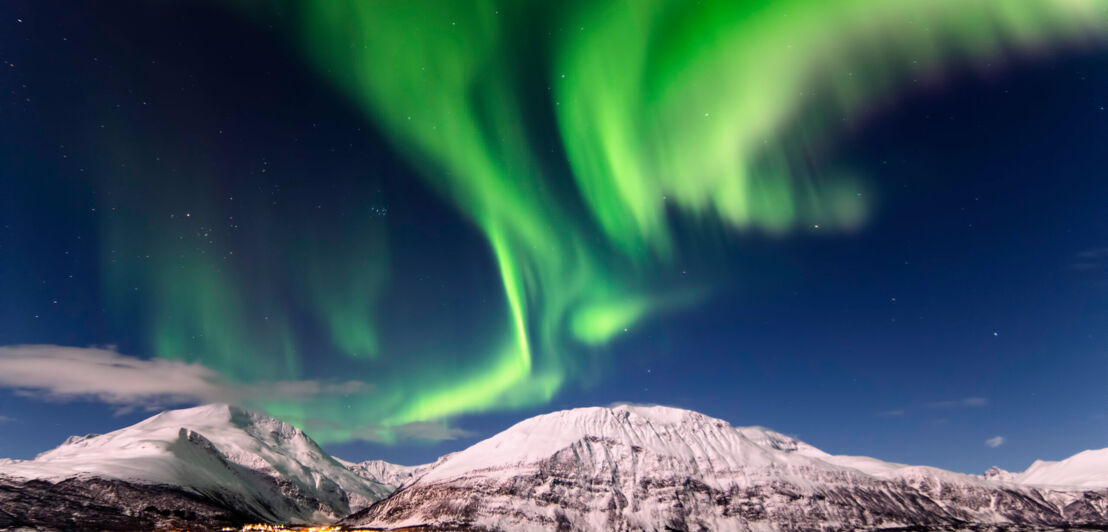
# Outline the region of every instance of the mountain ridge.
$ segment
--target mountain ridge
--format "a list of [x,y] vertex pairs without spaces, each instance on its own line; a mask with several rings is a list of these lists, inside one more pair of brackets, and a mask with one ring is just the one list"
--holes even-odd
[[[102,529],[177,528],[214,529],[257,521],[284,524],[338,524],[349,527],[393,528],[415,526],[501,530],[639,530],[668,528],[682,530],[841,530],[916,527],[935,530],[963,527],[1108,527],[1108,449],[1086,451],[1060,461],[1037,461],[1023,473],[1011,473],[995,468],[978,476],[860,456],[832,455],[791,436],[762,427],[739,427],[697,412],[664,406],[620,405],[557,411],[525,419],[498,434],[429,464],[405,466],[374,460],[352,463],[329,455],[299,429],[264,415],[226,404],[163,412],[137,424],[105,434],[75,436],[32,460],[0,459],[0,528],[25,526],[64,530],[86,521]],[[106,502],[89,507],[88,500]]]
[[0,465],[0,474],[10,478],[53,482],[97,478],[132,485],[168,486],[215,501],[238,513],[266,522],[307,523],[330,522],[388,495],[392,488],[351,471],[335,460],[299,429],[280,421],[246,409],[222,404],[214,404],[160,413],[136,424],[107,434],[71,437],[54,449],[41,453],[32,460]]
[[1108,493],[1071,487],[1052,490],[928,467],[890,463],[867,457],[833,456],[797,439],[760,427],[740,427],[691,411],[658,406],[620,405],[559,411],[527,419],[494,436],[439,461],[424,474],[389,497],[339,522],[345,526],[377,528],[432,527],[467,527],[496,530],[556,529],[561,530],[719,529],[738,530],[830,530],[962,526],[1025,527],[1102,526],[1108,524]]

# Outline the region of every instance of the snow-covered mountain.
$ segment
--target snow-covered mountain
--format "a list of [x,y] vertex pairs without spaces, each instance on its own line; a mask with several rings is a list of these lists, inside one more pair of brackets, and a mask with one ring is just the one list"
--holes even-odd
[[1108,490],[1048,489],[1012,482],[1003,482],[926,467],[895,464],[865,457],[833,456],[787,436],[759,427],[739,428],[698,413],[666,407],[619,406],[568,410],[531,418],[465,450],[440,459],[423,474],[382,501],[341,521],[346,526],[392,528],[411,526],[474,527],[497,530],[695,530],[834,530],[909,527],[958,527],[980,524],[1003,526],[1047,526],[1108,525]]
[[430,468],[434,464],[427,464],[415,466],[407,466],[394,464],[381,460],[367,460],[359,463],[355,463],[336,458],[341,464],[355,473],[365,478],[382,484],[390,488],[390,492],[408,483]]
[[1053,490],[1085,490],[1108,489],[1108,448],[1096,450],[1087,450],[1060,461],[1051,461],[1037,460],[1023,472],[1010,472],[994,466],[984,473],[984,478],[994,481],[1041,487]]
[[1001,468],[994,466],[984,472],[983,477],[986,479],[997,482],[1012,482],[1017,475]]
[[1087,450],[1060,461],[1047,461],[1037,460],[1024,472],[1012,475],[1012,481],[1021,484],[1065,489],[1069,488],[1092,489],[1108,489],[1108,448],[1096,450]]
[[71,529],[216,529],[260,521],[289,524],[326,524],[348,514],[340,523],[350,527],[393,528],[411,526],[498,530],[863,530],[909,527],[914,530],[1061,528],[1072,527],[1108,528],[1108,449],[1084,452],[1059,462],[1037,462],[1022,474],[993,469],[981,477],[863,457],[831,455],[793,438],[761,427],[738,427],[695,412],[659,406],[623,406],[562,411],[531,418],[469,448],[422,466],[399,466],[375,460],[352,464],[329,456],[301,431],[276,419],[223,404],[160,413],[133,426],[103,435],[76,436],[31,460],[0,460],[0,528]]
[[0,464],[0,477],[13,486],[35,480],[34,486],[64,485],[80,491],[89,480],[111,481],[104,485],[119,489],[143,491],[141,486],[153,486],[185,492],[251,520],[284,523],[327,523],[363,508],[393,492],[392,487],[352,472],[325,452],[299,429],[270,417],[229,405],[211,405],[164,412],[137,424],[108,434],[71,437],[63,444],[28,461],[16,461]]

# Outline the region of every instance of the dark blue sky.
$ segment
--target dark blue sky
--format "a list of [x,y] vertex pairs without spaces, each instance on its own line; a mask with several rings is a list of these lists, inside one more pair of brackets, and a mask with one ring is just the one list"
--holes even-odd
[[[732,286],[699,305],[645,321],[603,351],[607,361],[591,382],[569,384],[547,405],[518,411],[466,416],[453,421],[470,435],[436,444],[333,444],[327,448],[345,459],[381,458],[402,463],[424,462],[467,445],[530,415],[557,409],[625,401],[666,404],[701,411],[739,425],[763,425],[798,437],[828,451],[979,473],[993,464],[1020,471],[1036,458],[1055,459],[1108,444],[1108,100],[1108,49],[1088,46],[946,77],[944,82],[904,93],[834,139],[828,164],[845,163],[866,175],[876,211],[861,230],[847,234],[806,233],[785,238],[730,234],[720,241]],[[213,172],[231,195],[281,203],[280,215],[261,240],[283,243],[318,204],[342,211],[352,193],[373,196],[373,209],[387,209],[396,284],[405,301],[393,307],[395,322],[417,315],[443,322],[450,335],[464,336],[481,295],[501,289],[485,244],[460,216],[421,185],[375,129],[271,31],[210,7],[118,2],[89,11],[65,3],[15,1],[0,8],[0,344],[115,345],[121,353],[150,357],[142,313],[116,308],[103,279],[104,201],[117,172],[150,187],[171,186],[176,166]],[[149,415],[93,402],[55,399],[3,390],[0,394],[0,456],[26,458],[54,446],[70,434],[113,430]],[[688,275],[718,276],[718,265],[689,263]],[[994,449],[983,443],[997,435],[1006,441]]]

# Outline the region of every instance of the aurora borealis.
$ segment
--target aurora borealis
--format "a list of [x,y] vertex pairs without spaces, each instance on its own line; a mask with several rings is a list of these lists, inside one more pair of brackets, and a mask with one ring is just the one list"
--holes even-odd
[[[57,280],[39,280],[31,266],[5,262],[11,330],[0,343],[116,346],[123,355],[196,363],[254,394],[242,401],[303,428],[320,443],[378,442],[406,444],[464,428],[460,418],[546,408],[596,389],[650,393],[626,369],[646,345],[684,358],[698,376],[735,363],[745,374],[772,374],[753,341],[731,337],[710,355],[697,355],[698,337],[666,332],[665,322],[688,319],[755,329],[761,314],[797,296],[797,316],[830,300],[851,309],[851,297],[799,296],[788,276],[816,279],[799,249],[847,248],[901,208],[903,190],[867,129],[940,88],[1002,77],[1006,70],[1102,48],[1108,26],[1108,5],[1100,0],[913,0],[569,1],[327,0],[323,1],[126,4],[91,22],[82,48],[2,48],[12,84],[43,95],[12,91],[13,105],[35,105],[36,148],[24,148],[23,134],[7,132],[7,164],[24,184],[9,189],[6,224],[23,228],[0,247],[33,255],[40,246],[81,257],[76,265],[61,261]],[[95,322],[85,333],[70,333],[62,321],[40,331],[10,316],[45,316],[22,301],[64,301],[55,287],[79,276],[81,301],[66,316]],[[882,304],[910,299],[869,273],[872,263],[910,265],[916,258],[876,261],[866,249],[846,259],[858,293],[880,284]],[[190,41],[188,28],[166,30],[180,10],[201,30],[242,37],[242,48]],[[70,79],[23,72],[23,63],[45,65],[59,57],[78,65]],[[325,394],[253,393],[275,383],[319,383]],[[935,187],[986,179],[936,165]],[[39,223],[48,203],[88,217]],[[59,47],[76,42],[76,20],[59,21]],[[125,38],[111,41],[112,17],[133,17]],[[934,198],[922,193],[904,200],[925,212]],[[32,25],[30,3],[10,19]],[[819,330],[823,322],[798,319],[798,330]],[[687,374],[674,390],[697,387]]]
[[[835,117],[851,116],[913,76],[930,75],[950,62],[986,60],[1005,52],[1096,35],[1105,7],[1096,2],[969,3],[921,1],[874,4],[870,2],[624,2],[559,4],[557,8],[522,2],[352,2],[293,3],[285,15],[307,53],[421,169],[427,182],[445,196],[485,235],[503,281],[507,320],[501,320],[502,340],[428,389],[404,398],[385,424],[441,419],[461,413],[545,402],[574,374],[580,344],[599,345],[665,304],[653,274],[670,266],[679,246],[670,228],[670,217],[776,233],[817,225],[829,229],[858,227],[865,219],[864,187],[846,168],[815,176],[798,159],[833,128]],[[564,166],[539,154],[547,143],[565,155]]]

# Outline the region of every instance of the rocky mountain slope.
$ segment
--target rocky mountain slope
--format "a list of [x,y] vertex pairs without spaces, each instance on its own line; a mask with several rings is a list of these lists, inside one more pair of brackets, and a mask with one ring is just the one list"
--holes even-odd
[[130,531],[163,529],[186,530],[217,530],[257,522],[259,517],[237,511],[220,502],[175,486],[151,485],[94,477],[75,477],[54,481],[0,476],[0,530],[37,530],[41,531],[106,530]]
[[620,406],[563,411],[528,419],[489,439],[441,460],[390,497],[341,521],[345,526],[391,528],[422,525],[507,530],[834,530],[991,525],[1002,527],[1108,526],[1108,490],[1087,490],[1077,486],[1046,488],[1020,482],[1002,482],[925,467],[894,464],[863,457],[834,456],[782,434],[760,428],[736,428],[723,421],[689,411],[663,407]]
[[623,406],[562,411],[528,419],[491,438],[422,466],[399,466],[379,461],[347,462],[330,457],[300,430],[266,416],[221,404],[161,413],[136,425],[107,434],[76,437],[30,461],[0,460],[0,529],[27,528],[54,530],[220,529],[249,523],[328,524],[345,515],[340,524],[351,527],[395,528],[412,526],[493,530],[992,530],[1085,528],[1108,529],[1108,450],[1087,451],[1058,462],[1037,462],[1021,474],[992,469],[981,477],[863,457],[831,455],[803,442],[761,427],[738,427],[695,412],[665,407]]
[[[129,528],[146,528],[147,521],[169,524],[187,521],[190,515],[198,522],[214,524],[242,521],[282,523],[327,523],[335,520],[387,496],[394,488],[348,470],[296,427],[263,415],[228,405],[212,405],[164,412],[132,426],[106,434],[72,437],[60,446],[29,461],[11,461],[0,465],[0,490],[16,494],[0,500],[0,506],[6,514],[25,514],[10,509],[19,504],[34,506],[54,492],[59,501],[55,504],[38,504],[42,511],[66,507],[69,501],[89,500],[132,514],[145,514]],[[0,528],[6,525],[0,512]]]

